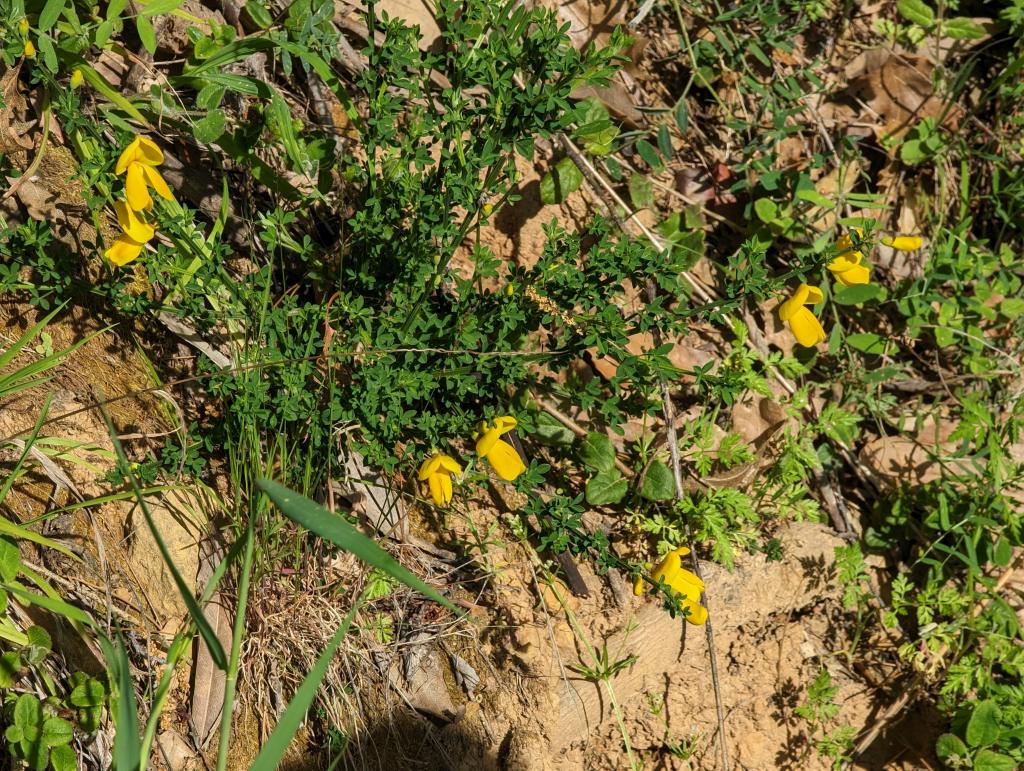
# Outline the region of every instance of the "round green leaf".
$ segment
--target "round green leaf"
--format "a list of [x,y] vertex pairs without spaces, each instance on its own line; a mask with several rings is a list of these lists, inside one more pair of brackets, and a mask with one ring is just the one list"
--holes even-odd
[[640,495],[647,500],[658,501],[670,500],[675,497],[675,485],[671,470],[661,461],[654,460],[648,469]]
[[628,490],[628,483],[618,470],[600,472],[587,482],[586,489],[586,499],[589,504],[596,506],[617,503],[624,498]]
[[63,745],[55,747],[51,750],[50,761],[54,771],[77,771],[78,765],[75,751],[68,745]]
[[634,174],[629,178],[628,185],[631,200],[635,208],[640,209],[649,208],[653,206],[654,202],[654,193],[653,186],[649,180],[643,175],[639,174]]
[[48,747],[55,747],[61,745],[67,745],[72,741],[73,735],[73,725],[68,721],[59,717],[54,716],[46,719],[43,725],[42,732],[42,741]]
[[573,192],[579,188],[583,180],[582,174],[571,158],[565,157],[560,160],[542,179],[540,183],[540,197],[543,203],[550,205],[561,203]]
[[998,739],[1001,729],[999,719],[1001,710],[993,700],[987,700],[976,703],[966,728],[966,738],[968,745],[975,748],[989,746],[995,744]]
[[607,435],[595,432],[590,432],[581,440],[580,458],[584,464],[599,471],[612,471],[615,466],[615,452],[613,444]]
[[1015,760],[1009,756],[986,749],[982,749],[974,758],[974,771],[1014,771],[1019,768]]
[[967,747],[961,739],[953,734],[946,733],[941,735],[936,742],[936,753],[941,760],[946,761],[955,757],[965,758],[969,755],[969,751]]
[[209,144],[215,141],[224,134],[225,128],[225,115],[220,109],[210,111],[205,117],[195,123],[193,130],[194,137],[201,143],[205,144]]

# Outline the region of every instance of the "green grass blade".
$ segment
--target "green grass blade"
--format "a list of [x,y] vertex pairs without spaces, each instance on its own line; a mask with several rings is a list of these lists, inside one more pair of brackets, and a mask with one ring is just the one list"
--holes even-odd
[[208,646],[214,664],[221,669],[227,669],[227,656],[217,636],[194,595],[180,574],[166,545],[153,519],[149,508],[127,460],[122,447],[108,415],[101,407],[101,411],[105,420],[115,451],[133,490],[149,529],[159,549],[163,559],[198,631]]
[[117,706],[114,716],[115,732],[112,763],[112,771],[137,771],[141,768],[143,761],[140,750],[139,727],[135,694],[123,642],[119,639],[116,647],[102,634],[99,638],[99,643],[104,652],[111,675],[111,682],[116,683],[118,690]]
[[338,647],[346,634],[361,603],[361,596],[341,623],[337,631],[303,681],[255,760],[248,771],[274,771],[277,767],[311,706],[321,682]]
[[27,603],[39,606],[71,621],[90,626],[94,625],[92,618],[82,610],[61,600],[42,595],[38,595],[27,591],[22,587],[11,584],[3,584],[1,588]]
[[405,568],[371,539],[364,535],[342,518],[328,511],[311,500],[277,483],[260,478],[256,483],[270,498],[286,516],[324,539],[353,554],[365,562],[457,613],[458,609],[437,591]]

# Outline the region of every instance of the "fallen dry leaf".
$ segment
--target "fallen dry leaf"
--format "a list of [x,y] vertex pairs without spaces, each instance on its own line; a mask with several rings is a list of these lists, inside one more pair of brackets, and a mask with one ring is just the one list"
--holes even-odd
[[934,66],[928,59],[911,55],[899,55],[883,49],[875,49],[863,53],[846,67],[847,76],[852,76],[848,91],[864,103],[870,113],[863,118],[875,121],[874,129],[878,137],[901,137],[924,118],[943,119],[947,124],[955,121],[957,111],[954,106],[946,110],[946,104],[937,93],[931,77]]

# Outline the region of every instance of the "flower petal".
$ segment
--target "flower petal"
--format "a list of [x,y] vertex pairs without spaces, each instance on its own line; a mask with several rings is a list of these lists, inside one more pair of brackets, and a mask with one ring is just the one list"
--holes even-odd
[[708,616],[708,612],[706,608],[698,602],[685,602],[684,606],[688,612],[685,618],[687,622],[696,625],[702,625],[706,623]]
[[499,432],[499,434],[503,434],[515,428],[517,425],[516,419],[510,416],[502,416],[495,418],[495,427]]
[[462,474],[462,468],[458,462],[450,456],[445,454],[440,454],[437,456],[439,459],[441,468],[453,474]]
[[424,461],[421,465],[418,473],[418,477],[421,482],[425,480],[437,471],[441,464],[441,455],[435,454]]
[[139,163],[132,163],[128,166],[125,189],[128,205],[136,211],[140,211],[152,205],[153,201],[146,184],[143,171],[145,167]]
[[804,301],[803,300],[804,305],[814,305],[822,301],[823,297],[823,292],[819,287],[808,285],[801,285],[801,289],[806,289],[806,295]]
[[641,576],[637,576],[634,580],[633,585],[633,592],[635,596],[642,596],[646,590],[645,586],[645,582]]
[[506,481],[512,481],[525,471],[526,467],[515,448],[505,441],[497,439],[486,456],[488,460],[498,475]]
[[162,164],[164,160],[162,150],[151,140],[144,136],[137,136],[134,142],[137,143],[137,152],[136,161],[151,166]]
[[118,266],[122,266],[136,259],[140,254],[144,244],[132,240],[123,234],[108,248],[104,254],[105,257]]
[[868,268],[862,265],[853,265],[843,271],[836,272],[835,276],[838,281],[845,286],[850,286],[870,283],[870,272]]
[[441,506],[445,505],[446,501],[444,496],[443,481],[448,476],[441,474],[431,474],[428,480],[429,487],[432,499],[436,505]]
[[154,228],[141,220],[125,201],[116,201],[114,205],[119,225],[129,238],[140,243],[144,243],[152,239],[155,233]]
[[919,236],[896,236],[894,237],[885,237],[881,239],[884,244],[894,249],[901,251],[914,251],[921,248],[923,244],[923,239]]
[[805,347],[812,347],[825,340],[826,336],[823,328],[818,320],[811,311],[806,308],[801,308],[788,321],[791,330],[798,343]]
[[485,429],[476,444],[476,451],[478,455],[486,457],[490,453],[494,446],[500,439],[500,432],[493,428],[491,429]]
[[778,311],[780,319],[787,322],[798,310],[802,308],[806,301],[810,287],[805,284],[801,284],[794,292],[791,297],[780,305]]
[[173,195],[162,175],[154,168],[148,165],[141,164],[143,173],[148,184],[162,197],[166,200],[173,201],[174,199]]
[[136,162],[138,157],[141,138],[137,136],[124,150],[119,157],[115,169],[115,173],[119,175],[125,173],[130,164]]

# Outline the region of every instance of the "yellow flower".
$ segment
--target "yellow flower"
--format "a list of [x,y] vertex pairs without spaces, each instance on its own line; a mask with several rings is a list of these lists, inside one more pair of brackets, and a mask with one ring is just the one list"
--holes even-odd
[[495,419],[493,427],[483,420],[479,427],[479,438],[476,445],[477,454],[486,458],[499,476],[506,481],[512,481],[525,471],[526,467],[518,453],[512,445],[499,437],[515,428],[517,421],[509,416],[503,416]]
[[152,239],[155,233],[154,228],[140,219],[135,211],[123,201],[116,201],[114,206],[119,224],[127,237],[136,242],[144,243]]
[[819,288],[805,284],[801,284],[792,296],[779,306],[779,316],[781,320],[787,322],[794,336],[799,344],[806,347],[812,347],[826,339],[824,330],[817,318],[806,306],[813,305],[822,300],[823,294]]
[[[863,253],[855,247],[853,240],[849,233],[844,233],[837,241],[836,246],[838,254],[827,266],[828,270],[832,272],[837,280],[844,286],[869,283],[870,278],[869,269],[862,265]],[[859,236],[863,233],[859,228],[854,228]]]
[[122,266],[136,259],[139,255],[144,245],[143,243],[135,241],[128,236],[124,234],[117,238],[113,245],[105,252],[105,257],[118,266]]
[[489,203],[485,203],[482,208],[484,216],[489,216],[493,212],[494,208],[493,204]]
[[453,496],[452,474],[461,474],[462,468],[455,460],[446,454],[437,453],[423,462],[419,470],[418,477],[420,481],[427,481],[432,498],[437,505],[444,506],[450,502]]
[[152,187],[159,195],[167,200],[174,200],[171,192],[165,181],[155,167],[163,162],[163,153],[157,145],[147,138],[137,135],[118,159],[114,172],[118,174],[126,173],[126,195],[129,206],[136,211],[140,211],[152,205],[153,201],[147,188]]
[[34,44],[29,40],[27,40],[24,45],[23,54],[25,57],[30,59],[35,57],[36,51]]
[[884,237],[880,241],[890,247],[899,251],[915,251],[921,248],[923,244],[923,239],[919,236],[904,236]]
[[[692,572],[682,567],[682,557],[690,553],[688,547],[680,547],[667,554],[652,573],[652,579],[656,582],[662,581],[680,596],[682,606],[687,612],[686,619],[689,623],[700,625],[705,623],[708,615],[707,610],[700,602],[700,597],[704,590],[704,582]],[[634,595],[641,596],[645,590],[645,582],[639,576],[634,583]]]
[[84,78],[82,70],[78,68],[75,68],[72,73],[69,82],[70,88],[75,89],[82,85]]

